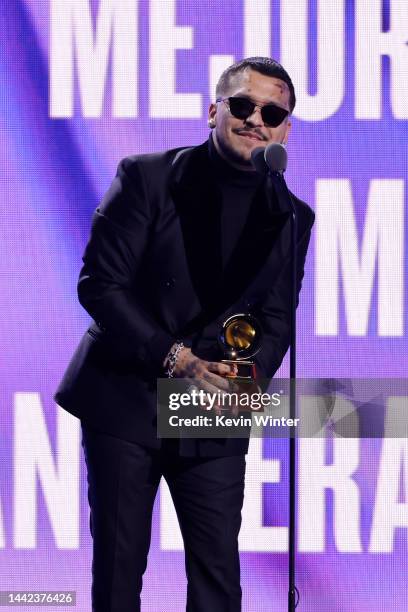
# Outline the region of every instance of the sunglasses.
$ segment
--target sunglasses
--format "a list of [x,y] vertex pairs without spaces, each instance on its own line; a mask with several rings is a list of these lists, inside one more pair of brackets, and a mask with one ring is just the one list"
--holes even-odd
[[263,123],[268,127],[276,127],[280,125],[289,114],[289,111],[272,103],[261,106],[256,104],[247,98],[243,97],[227,97],[225,98],[217,98],[215,102],[226,102],[231,114],[238,119],[245,120],[252,115],[256,108],[260,110]]

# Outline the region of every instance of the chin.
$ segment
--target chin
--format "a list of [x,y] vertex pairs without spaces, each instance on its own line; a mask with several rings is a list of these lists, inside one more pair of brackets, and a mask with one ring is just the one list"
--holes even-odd
[[265,146],[265,142],[258,140],[249,140],[244,143],[239,143],[242,145],[236,149],[236,154],[247,161],[251,159],[251,154],[254,149]]
[[238,147],[233,145],[233,143],[219,143],[224,156],[228,160],[233,163],[237,164],[246,165],[251,164],[251,153],[253,149],[261,144],[254,140],[253,146],[251,142],[249,147],[247,146],[243,147],[242,143],[238,143],[242,146]]
[[244,146],[240,142],[241,146],[237,147],[229,147],[229,153],[230,157],[232,157],[238,162],[246,162],[250,161],[251,157],[251,153],[253,149],[257,147],[257,143],[251,144],[253,143],[249,143]]
[[246,148],[244,150],[240,150],[236,152],[236,159],[241,161],[241,163],[252,163],[251,160],[251,154],[254,149],[258,147],[259,147],[259,143],[254,143],[254,145]]
[[252,163],[251,160],[251,152],[252,150],[242,151],[233,150],[229,152],[229,158],[232,162],[240,164],[248,164]]

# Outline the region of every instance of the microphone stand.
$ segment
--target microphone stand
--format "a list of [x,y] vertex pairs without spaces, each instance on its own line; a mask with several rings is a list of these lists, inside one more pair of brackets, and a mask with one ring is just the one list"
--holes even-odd
[[[290,247],[291,269],[290,277],[291,287],[290,310],[290,382],[289,393],[290,419],[296,419],[296,324],[297,278],[296,240],[297,236],[297,217],[295,207],[283,175],[283,171],[270,171],[269,175],[274,186],[278,197],[290,205],[291,211],[291,234]],[[295,427],[291,425],[289,443],[289,578],[288,601],[288,612],[294,612],[300,599],[298,590],[295,584],[295,565],[296,557],[295,553],[296,485],[296,446]]]

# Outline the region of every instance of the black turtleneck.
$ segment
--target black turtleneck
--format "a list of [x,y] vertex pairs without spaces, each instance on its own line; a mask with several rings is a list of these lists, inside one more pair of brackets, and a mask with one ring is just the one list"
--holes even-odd
[[214,177],[221,195],[221,242],[222,266],[224,270],[242,233],[255,198],[255,194],[263,179],[262,175],[255,171],[238,170],[221,157],[215,147],[211,133],[209,140],[209,157],[214,170]]

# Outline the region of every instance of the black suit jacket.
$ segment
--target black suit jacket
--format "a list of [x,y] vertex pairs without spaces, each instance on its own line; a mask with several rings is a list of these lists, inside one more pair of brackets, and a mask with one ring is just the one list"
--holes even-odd
[[[89,242],[86,247],[78,284],[79,301],[94,320],[84,335],[55,394],[56,403],[100,431],[155,448],[161,447],[156,430],[156,378],[164,375],[162,364],[172,344],[180,338],[201,358],[220,360],[221,356],[217,343],[217,334],[226,317],[238,312],[252,312],[260,322],[264,333],[262,348],[255,359],[259,375],[266,378],[272,377],[280,365],[289,345],[290,333],[290,271],[289,256],[290,234],[290,212],[278,198],[268,178],[258,192],[259,207],[249,218],[229,265],[222,272],[219,200],[206,142],[200,146],[126,158],[119,163],[116,177],[94,214]],[[180,454],[211,456],[239,454],[247,451],[248,439],[214,440],[180,440]],[[304,272],[304,264],[315,214],[308,205],[293,196],[298,216],[297,261],[299,293]]]

